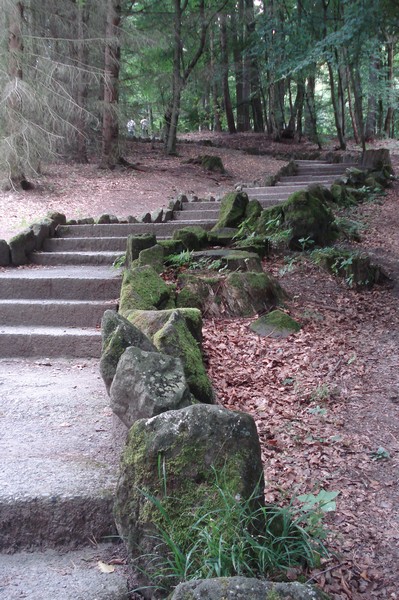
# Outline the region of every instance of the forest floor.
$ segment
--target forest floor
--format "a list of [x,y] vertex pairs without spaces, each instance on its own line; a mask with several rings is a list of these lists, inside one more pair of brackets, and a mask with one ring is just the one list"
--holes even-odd
[[[329,547],[335,553],[309,575],[309,579],[321,586],[334,600],[399,599],[399,302],[399,185],[397,181],[384,197],[362,204],[351,211],[351,218],[363,224],[362,241],[350,245],[370,254],[389,276],[389,281],[370,290],[357,291],[315,266],[307,254],[273,255],[264,261],[265,270],[274,274],[289,296],[284,309],[302,324],[302,331],[283,340],[259,337],[248,329],[252,319],[204,320],[204,345],[209,372],[220,403],[229,408],[251,413],[257,423],[264,458],[267,501],[274,501],[324,489],[339,492],[336,511],[328,515]],[[34,219],[42,217],[48,209],[64,212],[68,218],[91,216],[109,212],[119,215],[138,214],[167,204],[178,192],[193,193],[201,197],[218,196],[238,183],[257,181],[263,174],[275,172],[285,163],[272,157],[244,154],[236,148],[261,146],[280,156],[298,148],[290,145],[273,145],[266,139],[246,136],[224,136],[222,141],[231,147],[220,148],[180,143],[178,157],[164,157],[160,147],[145,143],[130,143],[126,157],[142,170],[98,171],[95,165],[52,165],[37,180],[35,189],[25,193],[0,193],[0,238],[8,238]],[[188,158],[207,153],[220,154],[227,170],[227,175],[205,173],[198,165],[185,162]],[[394,165],[399,173],[399,145],[395,142],[391,147]],[[293,569],[290,575],[294,580],[297,574]]]

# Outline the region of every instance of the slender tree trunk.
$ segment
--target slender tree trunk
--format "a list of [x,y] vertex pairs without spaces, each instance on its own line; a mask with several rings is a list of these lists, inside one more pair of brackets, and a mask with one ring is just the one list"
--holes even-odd
[[120,160],[118,143],[119,131],[117,111],[118,103],[119,64],[120,56],[120,47],[119,30],[121,11],[121,7],[120,0],[108,0],[107,7],[106,38],[104,60],[104,98],[103,119],[102,142],[102,153],[101,168],[113,168]]
[[394,50],[394,45],[393,41],[389,41],[387,45],[387,51],[388,73],[388,107],[385,120],[384,127],[384,131],[387,136],[391,136],[391,129],[394,109],[393,105],[394,83],[394,72],[393,68]]
[[[352,95],[351,88],[348,81],[347,92],[348,92],[348,104],[350,115],[353,131],[355,141],[358,145],[360,142],[360,138],[357,124],[353,108]],[[349,67],[347,67],[347,70],[349,74],[349,68]],[[351,79],[350,78],[348,74],[348,80]]]
[[76,99],[79,109],[76,124],[77,137],[76,144],[76,158],[78,162],[84,163],[88,163],[87,150],[87,138],[85,134],[85,125],[84,112],[87,108],[88,87],[86,69],[88,62],[88,47],[85,41],[86,34],[85,30],[87,25],[88,17],[88,13],[87,6],[79,2],[76,7],[77,13],[77,42],[76,53],[78,61],[77,88],[77,94]]
[[[262,107],[259,71],[257,61],[255,57],[250,57],[249,62],[250,95],[250,97],[252,112],[254,131],[260,133],[264,132],[264,125]],[[249,41],[255,32],[255,28],[254,5],[253,0],[246,0],[247,30]]]
[[327,63],[329,77],[331,100],[333,108],[334,118],[339,144],[340,149],[345,150],[346,148],[346,144],[342,129],[341,123],[335,90],[335,86],[333,69],[331,64],[328,60]]
[[210,35],[210,40],[211,74],[212,75],[211,84],[212,105],[213,111],[213,130],[218,132],[222,132],[221,115],[221,108],[219,98],[219,89],[217,73],[216,64],[214,53],[215,53],[214,44],[214,35],[212,29]]
[[370,62],[369,71],[369,87],[367,105],[367,114],[365,126],[365,140],[368,141],[372,140],[376,134],[377,116],[377,88],[378,74],[380,70],[380,62],[377,56],[373,56]]
[[[305,104],[305,134],[321,148],[320,140],[317,129],[317,119],[315,101],[315,75],[313,74],[308,76],[307,81],[306,87]],[[314,70],[316,68],[314,64]]]
[[363,153],[365,150],[365,142],[364,127],[363,114],[362,95],[362,91],[360,75],[358,68],[349,65],[349,70],[353,91],[354,97],[355,119],[357,124],[360,140],[362,147]]
[[228,77],[229,76],[228,55],[227,32],[226,19],[226,15],[222,13],[219,17],[220,27],[221,64],[222,68],[222,83],[224,104],[229,134],[236,133],[236,128],[230,93]]
[[19,128],[19,124],[23,110],[22,96],[19,92],[19,87],[23,77],[22,60],[24,47],[23,49],[22,25],[24,10],[24,6],[22,2],[17,1],[10,6],[8,34],[8,49],[9,53],[8,70],[11,91],[7,100],[7,113],[6,132],[9,139],[9,150],[7,159],[8,165],[10,182],[13,188],[22,186],[24,188],[25,177],[20,158],[21,154]]

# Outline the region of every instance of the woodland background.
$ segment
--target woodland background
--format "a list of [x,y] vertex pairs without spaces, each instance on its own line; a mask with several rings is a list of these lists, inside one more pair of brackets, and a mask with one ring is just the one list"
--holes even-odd
[[291,138],[298,142],[305,136],[321,147],[328,136],[336,138],[339,148],[345,149],[349,137],[364,146],[376,136],[394,137],[398,127],[398,47],[399,17],[396,0],[165,0],[1,0],[0,23],[1,40],[0,71],[0,168],[11,187],[29,187],[28,178],[38,172],[42,164],[57,157],[84,163],[93,159],[106,169],[121,162],[120,134],[126,135],[127,120],[149,119],[149,135],[163,138],[166,154],[176,154],[177,133],[202,130],[268,133],[273,141]]

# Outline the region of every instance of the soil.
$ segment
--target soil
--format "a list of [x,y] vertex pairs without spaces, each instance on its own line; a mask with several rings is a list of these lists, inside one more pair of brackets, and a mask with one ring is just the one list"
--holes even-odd
[[[307,577],[322,587],[334,600],[399,598],[399,380],[398,357],[399,327],[399,216],[398,212],[399,186],[397,181],[385,196],[363,204],[352,210],[351,217],[364,225],[361,242],[346,244],[369,253],[375,262],[383,267],[388,277],[386,282],[369,290],[356,290],[318,268],[307,254],[274,255],[265,260],[264,268],[275,276],[291,296],[283,309],[302,324],[302,330],[284,340],[259,337],[249,329],[250,319],[204,320],[204,347],[209,371],[220,403],[232,409],[251,412],[257,424],[264,458],[267,501],[276,501],[323,489],[339,492],[336,510],[328,514],[326,520],[329,531],[327,544],[333,554]],[[0,194],[0,237],[8,238],[23,224],[40,217],[49,209],[62,211],[70,218],[111,212],[119,215],[138,214],[164,205],[180,191],[204,197],[221,194],[239,182],[252,182],[277,171],[284,163],[270,156],[246,154],[239,149],[263,145],[265,151],[286,155],[305,146],[272,145],[265,136],[216,136],[207,138],[230,146],[224,148],[199,144],[198,136],[190,136],[190,143],[179,143],[179,157],[165,157],[160,146],[132,142],[126,157],[138,166],[133,170],[98,171],[96,165],[51,165],[38,179],[32,192]],[[184,161],[204,153],[221,155],[227,175],[205,172],[200,166]],[[397,142],[390,144],[394,161],[398,166],[399,150]],[[293,568],[290,577],[294,580],[298,575]]]

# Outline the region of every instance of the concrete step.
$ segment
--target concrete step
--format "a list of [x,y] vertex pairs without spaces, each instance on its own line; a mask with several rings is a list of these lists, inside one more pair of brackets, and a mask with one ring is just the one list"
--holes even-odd
[[[191,211],[197,212],[200,208],[207,211],[210,210],[219,210],[220,206],[220,201],[200,201],[198,202],[183,202],[181,210],[187,213]],[[189,215],[186,216],[189,218]]]
[[105,237],[61,238],[53,237],[55,238],[47,238],[44,242],[42,251],[47,252],[67,252],[71,251],[110,252],[117,252],[121,254],[126,251],[127,237]]
[[[181,221],[170,221],[166,223],[147,223],[127,224],[73,225],[59,226],[57,229],[57,237],[122,237],[131,234],[135,234],[152,233],[157,236],[164,237],[172,236],[174,231],[192,223],[189,219],[187,222]],[[201,225],[204,229],[209,230],[214,226],[215,220],[203,220],[195,222],[197,225]]]
[[8,326],[0,325],[0,358],[17,357],[59,357],[82,358],[99,358],[101,354],[101,329],[96,329],[60,326],[56,327],[36,326]]
[[55,548],[72,549],[111,540],[116,534],[112,510],[120,452],[124,440],[116,437],[115,425],[103,383],[99,375],[97,361],[89,360],[86,355],[85,360],[0,360],[1,401],[1,425],[0,448],[2,467],[0,471],[0,552],[5,553],[27,550]]
[[111,300],[119,297],[121,282],[121,275],[120,270],[109,267],[58,267],[42,268],[8,269],[0,274],[0,299],[53,299],[76,300]]
[[62,324],[63,327],[85,327],[93,328],[100,327],[103,314],[106,309],[116,309],[116,301],[112,302],[79,300],[48,300],[42,299],[0,300],[0,330],[2,325],[11,326],[27,326],[32,325],[39,326],[56,327]]
[[337,178],[334,176],[327,176],[324,174],[307,175],[305,176],[301,173],[295,176],[283,177],[277,184],[303,184],[308,185],[314,182],[317,183],[321,181],[333,181]]
[[108,265],[110,266],[124,253],[120,251],[115,252],[107,251],[102,252],[78,251],[71,251],[67,252],[34,252],[30,255],[29,259],[32,264],[45,266],[58,265],[92,265],[96,266],[101,265]]
[[200,203],[197,203],[197,211],[191,210],[187,213],[185,210],[179,211],[174,212],[174,220],[181,221],[187,221],[188,215],[191,221],[191,225],[195,225],[205,217],[210,220],[214,220],[215,223],[218,219],[220,211],[218,207],[216,210],[211,210],[203,208]]
[[0,555],[0,598],[7,600],[19,600],[23,599],[38,600],[127,600],[129,596],[128,591],[128,576],[124,565],[113,565],[114,572],[105,575],[99,568],[99,561],[107,565],[119,551],[119,545],[102,544],[98,545],[94,544],[81,550],[62,552],[51,550],[43,552],[22,552],[11,555]]

